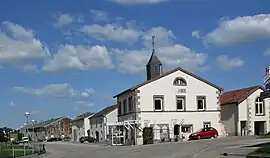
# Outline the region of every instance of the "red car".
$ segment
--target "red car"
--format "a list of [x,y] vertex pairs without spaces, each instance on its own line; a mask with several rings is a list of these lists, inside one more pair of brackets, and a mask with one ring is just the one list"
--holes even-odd
[[211,127],[206,127],[208,128],[203,128],[199,130],[194,133],[193,133],[189,136],[189,140],[200,139],[206,139],[210,138],[214,137],[212,138],[217,138],[218,136],[218,132],[215,128]]

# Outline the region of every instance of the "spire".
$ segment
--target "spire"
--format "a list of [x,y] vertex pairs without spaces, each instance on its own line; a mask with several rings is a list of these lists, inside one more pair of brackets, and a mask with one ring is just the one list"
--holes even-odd
[[151,56],[146,66],[147,76],[147,80],[151,79],[157,76],[158,76],[163,73],[162,70],[163,72],[162,67],[162,65],[160,61],[155,52],[155,36],[152,36],[152,51]]
[[152,53],[155,53],[155,36],[152,36]]

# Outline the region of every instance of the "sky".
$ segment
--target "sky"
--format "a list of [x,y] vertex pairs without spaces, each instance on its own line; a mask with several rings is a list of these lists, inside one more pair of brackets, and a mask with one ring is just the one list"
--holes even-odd
[[156,44],[156,52],[162,63],[165,71],[178,67],[186,69],[211,82],[223,87],[226,91],[234,89],[263,84],[264,69],[270,62],[270,0],[264,0],[170,0],[82,0],[78,1],[68,0],[52,0],[42,1],[30,0],[26,1],[16,0],[2,0],[0,7],[0,94],[0,126],[6,126],[18,128],[26,122],[24,112],[30,112],[29,120],[43,120],[59,116],[66,116],[73,117],[85,112],[95,112],[107,106],[115,103],[113,96],[121,91],[146,80],[145,65],[151,54],[151,36],[155,36]]

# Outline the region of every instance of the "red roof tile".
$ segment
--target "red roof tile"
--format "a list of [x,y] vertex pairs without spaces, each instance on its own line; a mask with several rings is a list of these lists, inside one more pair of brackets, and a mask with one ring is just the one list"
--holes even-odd
[[250,87],[247,88],[239,89],[231,91],[230,91],[223,93],[220,97],[220,101],[221,105],[233,103],[237,103],[238,104],[242,102],[243,101],[254,92],[259,89],[260,89],[260,88],[264,90],[265,89],[261,86],[259,85]]

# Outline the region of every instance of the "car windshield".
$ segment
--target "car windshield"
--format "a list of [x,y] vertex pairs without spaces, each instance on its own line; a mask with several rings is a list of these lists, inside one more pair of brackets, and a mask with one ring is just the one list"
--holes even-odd
[[203,132],[204,130],[204,128],[202,128],[196,131],[197,132]]

